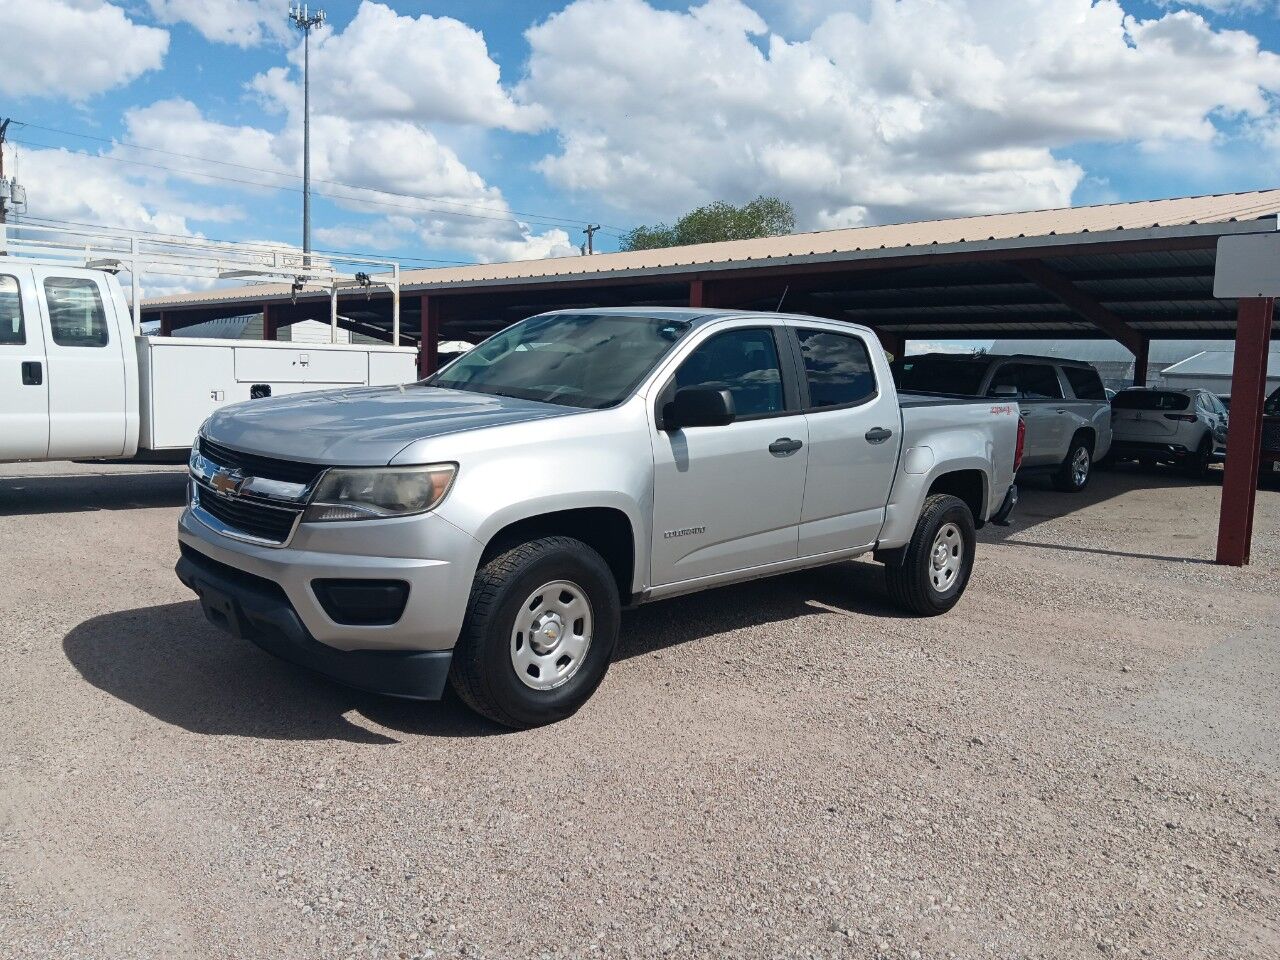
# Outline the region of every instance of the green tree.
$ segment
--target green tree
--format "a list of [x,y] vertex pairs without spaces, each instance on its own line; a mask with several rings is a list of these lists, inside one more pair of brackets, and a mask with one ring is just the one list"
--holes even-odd
[[623,236],[620,247],[623,252],[704,243],[784,235],[795,231],[796,221],[794,210],[789,202],[776,197],[761,196],[740,207],[724,201],[717,201],[694,210],[680,218],[672,225],[661,223],[650,226],[638,226]]

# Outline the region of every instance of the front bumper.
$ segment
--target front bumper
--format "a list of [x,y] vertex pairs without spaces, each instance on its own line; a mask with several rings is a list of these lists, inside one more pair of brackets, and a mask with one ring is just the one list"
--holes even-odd
[[436,700],[442,695],[451,663],[452,650],[340,650],[317,641],[307,629],[279,585],[212,560],[193,547],[185,545],[175,570],[180,580],[198,595],[207,620],[239,638],[248,639],[271,654],[322,674],[345,685],[385,695],[420,700]]
[[[399,519],[300,525],[287,547],[257,545],[221,535],[188,509],[179,517],[179,545],[227,567],[271,583],[279,589],[307,633],[317,642],[341,651],[370,650],[451,650],[460,634],[468,596],[481,551],[479,543],[437,515],[429,514]],[[336,579],[400,580],[410,586],[406,606],[395,623],[366,625],[336,622],[325,610],[314,588],[315,580]]]

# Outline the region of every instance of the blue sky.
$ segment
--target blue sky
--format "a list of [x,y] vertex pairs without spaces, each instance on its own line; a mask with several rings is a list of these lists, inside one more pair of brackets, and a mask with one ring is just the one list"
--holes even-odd
[[[698,203],[776,193],[795,203],[802,227],[816,229],[937,216],[1249,189],[1280,184],[1275,158],[1280,141],[1280,27],[1275,0],[713,0],[695,4],[638,0],[347,2],[322,3],[330,22],[315,41],[313,158],[317,194],[313,206],[316,247],[400,254],[410,264],[575,254],[586,221],[607,224],[597,243],[610,250],[625,227],[674,217]],[[298,35],[285,27],[285,4],[270,0],[0,0],[8,40],[0,68],[0,116],[15,117],[7,161],[28,187],[32,217],[295,245],[300,241]]]

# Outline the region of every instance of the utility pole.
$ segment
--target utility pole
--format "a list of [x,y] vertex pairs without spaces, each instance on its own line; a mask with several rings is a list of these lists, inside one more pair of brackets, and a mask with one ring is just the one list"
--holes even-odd
[[310,122],[309,99],[309,37],[312,30],[325,22],[326,16],[323,10],[319,10],[312,16],[306,4],[290,7],[289,14],[290,19],[304,34],[304,119],[303,170],[303,242],[304,266],[310,267],[311,238],[310,233]]
[[587,255],[594,255],[593,242],[594,233],[602,228],[600,224],[588,224],[582,232],[586,234],[587,238],[586,251]]
[[7,222],[8,192],[4,174],[4,146],[6,134],[11,118],[5,118],[0,124],[0,228]]

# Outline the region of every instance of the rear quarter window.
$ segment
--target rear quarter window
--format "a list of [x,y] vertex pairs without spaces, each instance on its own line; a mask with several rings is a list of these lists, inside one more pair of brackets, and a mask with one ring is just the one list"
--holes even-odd
[[105,347],[110,339],[104,307],[97,283],[91,279],[49,277],[43,282],[49,314],[52,339],[57,345],[72,347]]
[[1106,397],[1105,388],[1097,371],[1091,368],[1063,366],[1064,372],[1077,399],[1105,401]]

